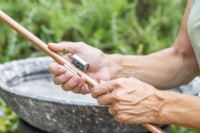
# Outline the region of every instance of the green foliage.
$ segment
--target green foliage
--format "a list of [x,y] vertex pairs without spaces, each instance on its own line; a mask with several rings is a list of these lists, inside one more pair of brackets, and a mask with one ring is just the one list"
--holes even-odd
[[[173,1],[163,0],[164,1],[155,0],[154,3],[150,2],[143,3],[139,1],[132,2],[127,0],[75,0],[77,1],[70,0],[66,1],[62,0],[17,0],[2,0],[0,3],[0,8],[45,42],[75,41],[83,41],[91,45],[101,49],[105,52],[110,53],[133,54],[147,54],[169,46],[174,40],[178,31],[181,18],[185,4],[180,0]],[[36,50],[30,43],[4,24],[0,23],[0,29],[4,32],[0,32],[0,57],[1,55],[0,62],[29,57],[34,56],[42,55],[42,53]],[[178,8],[175,13],[172,11]],[[149,12],[148,16],[144,13]],[[147,7],[152,7],[146,9]]]
[[200,133],[200,131],[194,130],[187,128],[180,127],[178,126],[174,126],[173,124],[172,128],[172,132],[175,133]]
[[4,116],[0,116],[0,133],[16,133],[17,131],[18,124],[18,120],[16,114],[8,107],[7,106],[3,100],[1,98],[0,101],[0,109],[3,109]]
[[[173,42],[179,30],[180,22],[187,2],[180,0],[156,0],[152,1],[144,0],[137,0],[133,1],[129,0],[0,0],[0,9],[4,11],[45,42],[77,41],[83,41],[90,45],[98,48],[108,53],[135,54],[148,54],[170,46]],[[0,22],[0,63],[12,60],[24,58],[45,55],[40,51],[39,51],[26,40],[14,31],[4,24]],[[15,114],[7,107],[3,101],[0,101],[0,104],[4,109],[6,115],[0,118],[0,132],[15,132],[16,130],[17,120]],[[174,132],[193,132],[186,129],[176,127],[174,127]]]

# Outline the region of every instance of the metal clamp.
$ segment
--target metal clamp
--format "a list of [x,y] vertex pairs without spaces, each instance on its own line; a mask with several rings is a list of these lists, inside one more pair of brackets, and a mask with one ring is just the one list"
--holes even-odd
[[[89,66],[89,64],[87,62],[77,55],[73,55],[72,58],[71,64],[72,63],[73,64],[78,68],[84,72],[86,72]],[[77,72],[69,66],[66,64],[63,66],[70,72],[74,75],[79,75],[78,72]]]
[[89,66],[89,64],[83,59],[77,55],[73,55],[72,58],[72,64],[73,64],[78,68],[84,72],[86,72]]

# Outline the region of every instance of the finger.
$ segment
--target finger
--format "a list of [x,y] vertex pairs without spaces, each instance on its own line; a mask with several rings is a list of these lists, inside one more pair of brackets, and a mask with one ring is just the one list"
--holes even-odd
[[75,93],[80,93],[85,94],[85,87],[84,84],[85,86],[85,81],[87,80],[83,79],[80,78],[80,83],[71,91]]
[[119,86],[117,80],[111,80],[113,81],[109,81],[101,83],[92,88],[91,92],[93,97],[95,98],[99,96],[107,93],[112,91],[117,88],[119,88]]
[[125,105],[125,106],[120,103],[122,102],[117,102],[115,103],[110,107],[112,112],[115,114],[120,111],[124,111],[123,110],[134,108],[131,106],[129,106]]
[[114,117],[116,121],[121,122],[126,124],[131,122],[130,119],[131,119],[131,115],[124,113],[117,113]]
[[111,106],[108,108],[108,112],[112,115],[114,115],[118,112],[113,108],[115,107]]
[[79,88],[74,88],[71,90],[73,93],[77,93],[77,94],[82,92],[81,88],[77,89]]
[[74,88],[73,91],[75,93],[80,93],[84,95],[85,94],[91,93],[90,92],[90,90],[88,89],[86,84],[85,84],[80,88],[75,90]]
[[116,121],[121,122],[127,124],[134,124],[132,123],[137,124],[152,123],[158,124],[157,123],[159,122],[156,122],[155,118],[154,118],[149,115],[135,115],[127,113],[117,112],[117,113],[114,117]]
[[63,84],[69,80],[72,76],[72,74],[66,71],[65,73],[58,76],[55,76],[53,79],[53,80],[56,85],[60,85]]
[[[87,84],[85,83],[86,81],[85,77],[80,77],[80,82],[75,89],[77,89],[77,90],[74,90],[74,93],[79,93],[80,92],[81,94],[87,94],[90,93],[91,91],[90,91],[91,90]],[[78,90],[79,87],[79,90]],[[78,92],[78,91],[80,91]]]
[[63,66],[58,64],[59,63],[53,62],[48,66],[48,68],[49,72],[53,74],[58,75],[63,74],[66,70]]
[[48,46],[48,48],[52,50],[52,51],[59,52],[64,52],[73,53],[77,53],[77,50],[78,52],[81,48],[80,47],[82,46],[79,46],[83,43],[71,42],[62,42],[57,44],[53,43],[49,43]]
[[81,94],[87,94],[91,92],[91,88],[86,84],[84,84],[84,93]]
[[111,93],[106,93],[108,94],[105,94],[101,96],[97,97],[97,100],[98,104],[103,105],[110,105],[115,102],[116,102],[115,98],[113,97]]
[[70,80],[62,85],[62,88],[67,91],[72,90],[78,85],[80,81],[80,77],[76,76],[73,76]]

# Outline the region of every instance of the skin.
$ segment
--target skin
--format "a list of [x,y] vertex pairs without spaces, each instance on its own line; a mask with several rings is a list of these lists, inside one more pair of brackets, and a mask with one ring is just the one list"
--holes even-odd
[[[91,92],[92,96],[97,99],[98,103],[101,105],[108,105],[110,114],[114,116],[117,121],[128,124],[132,123],[143,124],[141,123],[164,124],[175,124],[187,127],[199,129],[200,121],[199,113],[200,109],[200,98],[198,97],[185,95],[167,91],[160,91],[163,89],[170,89],[181,85],[186,84],[200,73],[196,58],[188,35],[187,22],[189,14],[191,9],[192,1],[189,0],[185,12],[178,36],[171,47],[155,53],[145,56],[127,56],[115,54],[108,55],[93,47],[81,42],[64,42],[57,44],[49,43],[49,49],[58,52],[64,52],[76,54],[85,59],[89,63],[89,67],[87,74],[96,80],[100,83],[93,88],[89,88],[85,83],[85,79],[81,77],[73,76],[60,65],[54,62],[49,65],[49,71],[55,75],[54,80],[54,84],[61,85],[64,90],[70,90],[76,93],[86,94]],[[70,54],[65,58],[70,60]]]
[[[103,80],[104,81],[111,80],[111,75],[109,74],[110,70],[106,62],[108,61],[107,57],[105,56],[108,56],[101,51],[86,44],[82,42],[75,42],[77,43],[69,42],[62,42],[58,44],[55,44],[51,43],[47,46],[53,51],[58,52],[64,52],[76,54],[86,60],[89,64],[89,68],[87,72],[88,75],[99,82]],[[85,79],[82,77],[75,76],[73,75],[69,72],[62,66],[55,62],[52,62],[49,66],[48,68],[49,72],[53,73],[55,76],[53,80],[56,85],[61,85],[62,88],[67,91],[72,91],[75,93],[80,93],[85,94],[90,93],[90,88],[85,83]],[[65,56],[66,60],[70,60],[71,54]]]

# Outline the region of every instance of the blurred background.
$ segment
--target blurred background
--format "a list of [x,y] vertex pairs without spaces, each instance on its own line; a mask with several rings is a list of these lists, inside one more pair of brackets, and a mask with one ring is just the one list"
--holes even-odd
[[[170,46],[173,42],[179,30],[181,20],[187,1],[187,0],[132,0],[0,0],[0,9],[5,12],[45,42],[77,41],[82,41],[90,45],[100,49],[107,53],[134,54],[148,54]],[[30,43],[0,21],[0,63],[8,62],[9,61],[31,57],[44,56],[42,52],[38,50]],[[0,101],[0,133],[17,133],[18,119],[16,115],[5,103],[1,98]],[[198,133],[198,131],[172,125],[173,129],[173,133]]]

